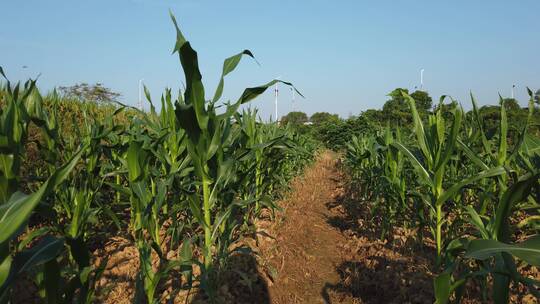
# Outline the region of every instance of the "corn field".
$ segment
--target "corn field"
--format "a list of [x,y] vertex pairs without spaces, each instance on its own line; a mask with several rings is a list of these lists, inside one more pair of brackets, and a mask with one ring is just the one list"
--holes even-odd
[[479,287],[482,302],[508,303],[512,286],[523,286],[536,297],[540,296],[540,282],[530,277],[522,275],[524,269],[540,266],[539,206],[540,200],[540,140],[529,132],[534,106],[533,94],[530,90],[529,117],[518,130],[512,130],[517,135],[510,137],[506,111],[501,97],[500,116],[498,133],[490,137],[484,130],[484,120],[471,94],[472,110],[466,113],[455,100],[445,105],[445,97],[441,98],[439,105],[434,113],[421,117],[416,109],[415,100],[407,94],[403,94],[409,105],[413,120],[413,126],[410,130],[389,125],[373,134],[355,137],[348,143],[344,157],[344,163],[351,175],[354,187],[359,191],[362,203],[371,205],[373,214],[379,214],[383,220],[381,228],[381,238],[385,238],[394,227],[404,227],[417,230],[417,243],[423,246],[425,237],[433,241],[434,250],[433,269],[436,274],[433,285],[436,303],[460,302],[464,294],[474,286]]
[[[140,262],[137,277],[134,303],[157,303],[161,284],[171,276],[180,277],[181,289],[189,289],[196,283],[210,301],[215,298],[220,269],[224,268],[231,254],[250,249],[237,244],[244,235],[252,232],[253,221],[264,212],[278,209],[274,202],[287,188],[287,182],[312,160],[317,145],[311,140],[275,123],[266,124],[259,121],[256,110],[239,108],[257,97],[277,81],[245,89],[236,102],[220,102],[226,76],[235,69],[243,57],[254,57],[248,49],[225,60],[220,81],[212,98],[207,100],[196,53],[181,32],[171,14],[177,35],[174,51],[178,56],[184,72],[186,88],[177,94],[168,89],[160,96],[161,111],[157,112],[150,94],[145,88],[146,96],[152,107],[148,113],[126,106],[105,106],[67,100],[54,92],[46,96],[40,95],[34,79],[22,84],[11,84],[2,69],[0,74],[8,81],[2,88],[0,98],[0,284],[0,303],[11,303],[15,284],[23,276],[37,283],[40,300],[45,303],[90,303],[95,301],[96,284],[104,270],[106,259],[96,267],[93,262],[91,243],[106,231],[127,233],[136,245]],[[179,251],[178,258],[170,259],[165,253],[170,250]]]
[[[180,60],[185,86],[177,92],[167,88],[157,98],[144,86],[144,95],[150,107],[148,112],[119,102],[100,103],[96,100],[81,100],[55,91],[42,95],[34,78],[22,83],[11,83],[9,73],[0,67],[0,210],[0,304],[19,303],[21,294],[30,293],[38,303],[99,303],[107,301],[107,289],[102,282],[110,256],[95,253],[116,236],[125,238],[136,252],[136,271],[127,303],[180,303],[178,299],[165,293],[172,284],[185,303],[229,303],[220,299],[230,267],[251,293],[256,280],[231,265],[234,256],[244,254],[257,257],[255,269],[264,262],[269,274],[267,279],[278,286],[314,286],[328,304],[332,289],[351,294],[355,304],[365,290],[355,285],[367,280],[359,276],[382,266],[392,268],[377,250],[388,249],[396,229],[412,231],[414,245],[402,245],[408,251],[430,255],[428,272],[432,290],[427,296],[437,304],[467,302],[472,298],[483,303],[509,303],[516,292],[540,299],[540,277],[540,260],[540,123],[540,93],[529,92],[528,108],[522,108],[512,96],[519,119],[513,120],[502,96],[496,119],[485,117],[471,93],[469,110],[452,98],[444,95],[432,111],[431,97],[424,91],[393,90],[387,109],[371,110],[346,120],[322,111],[317,126],[304,112],[291,111],[288,124],[263,122],[252,102],[277,84],[288,87],[294,95],[303,96],[291,83],[279,80],[244,89],[236,101],[222,100],[226,79],[244,59],[255,59],[251,51],[244,50],[224,60],[216,90],[210,94],[202,80],[198,56],[170,14],[176,35],[173,53]],[[278,202],[285,201],[292,183],[304,192],[291,196],[300,207],[287,213]],[[356,214],[346,212],[343,196],[369,211],[367,224]],[[257,225],[264,220],[287,231],[275,238]],[[265,248],[265,260],[260,247],[249,245],[247,239],[258,241],[258,233],[275,242]],[[318,271],[326,276],[322,281],[313,270],[321,260],[325,262]],[[342,284],[326,281],[337,270]],[[408,109],[393,107],[392,102],[404,99]],[[375,226],[376,242],[365,235]],[[354,261],[357,256],[372,258],[366,263]],[[305,169],[312,178],[301,179]],[[401,124],[411,117],[410,128]],[[307,297],[304,288],[294,291]],[[37,290],[25,290],[28,282]],[[279,278],[278,271],[292,276]],[[278,259],[279,270],[270,261]],[[298,267],[288,273],[288,264]],[[281,299],[293,298],[285,292]],[[344,252],[359,254],[350,258]],[[285,250],[276,244],[292,247]]]

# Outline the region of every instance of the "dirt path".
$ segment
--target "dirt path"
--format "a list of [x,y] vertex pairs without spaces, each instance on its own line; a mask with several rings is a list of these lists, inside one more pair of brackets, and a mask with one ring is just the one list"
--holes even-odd
[[329,219],[337,215],[329,208],[333,203],[342,190],[340,184],[340,175],[336,167],[336,156],[330,152],[324,152],[314,164],[306,170],[304,176],[295,180],[292,185],[292,190],[287,199],[279,204],[284,210],[278,217],[276,222],[268,229],[275,239],[262,246],[262,255],[268,268],[273,270],[275,278],[269,285],[269,296],[272,303],[330,303],[330,295],[325,287],[337,284],[341,278],[335,269],[343,262],[342,247],[346,242],[345,236],[329,223]]

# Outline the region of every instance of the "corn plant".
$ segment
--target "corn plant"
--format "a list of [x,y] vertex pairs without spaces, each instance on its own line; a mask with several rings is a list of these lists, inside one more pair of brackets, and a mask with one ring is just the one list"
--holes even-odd
[[[505,106],[501,97],[498,131],[493,137],[484,131],[484,120],[472,96],[473,110],[465,116],[463,109],[455,103],[445,106],[443,96],[436,110],[423,121],[419,116],[413,98],[403,94],[411,110],[414,125],[411,142],[406,136],[396,140],[390,136],[395,130],[387,126],[384,137],[368,135],[359,138],[353,137],[348,145],[345,160],[354,180],[360,183],[363,199],[373,200],[373,209],[382,214],[387,224],[394,220],[395,213],[402,213],[407,227],[417,206],[408,206],[420,201],[430,217],[429,223],[437,249],[436,277],[434,281],[435,303],[446,303],[451,300],[460,301],[470,280],[480,284],[482,300],[505,304],[509,301],[510,283],[524,284],[534,296],[538,296],[538,281],[520,275],[518,266],[523,264],[538,265],[537,257],[540,247],[538,239],[539,181],[538,169],[540,162],[539,141],[528,131],[535,109],[531,98],[527,120],[516,130],[510,130]],[[511,239],[515,231],[528,235],[524,242]],[[396,202],[401,202],[402,211],[395,212]],[[523,218],[517,225],[511,226],[515,217]],[[423,212],[419,212],[421,229],[424,221]]]
[[[252,53],[246,50],[225,60],[223,66],[222,75],[212,99],[208,101],[205,98],[205,91],[198,65],[197,53],[193,50],[190,44],[184,37],[177,25],[175,18],[170,15],[176,28],[177,38],[174,52],[178,53],[184,72],[186,83],[186,88],[183,96],[179,95],[175,105],[175,110],[177,122],[185,131],[187,135],[187,150],[194,168],[194,173],[197,183],[197,190],[189,196],[189,205],[191,211],[204,231],[202,274],[202,287],[210,297],[215,289],[209,285],[214,281],[212,275],[214,267],[214,250],[228,250],[228,237],[220,242],[220,237],[224,235],[231,236],[226,232],[229,225],[229,216],[234,208],[243,205],[239,202],[235,202],[234,197],[226,190],[229,183],[233,178],[233,164],[239,156],[228,149],[231,134],[232,118],[239,106],[252,100],[278,81],[274,80],[264,85],[246,89],[238,100],[234,103],[226,103],[223,113],[217,114],[216,105],[222,95],[224,84],[224,77],[235,69],[243,56],[253,57]],[[279,80],[286,85],[290,84]]]
[[[445,223],[443,206],[450,200],[465,186],[481,179],[503,174],[505,172],[502,167],[498,167],[480,172],[477,175],[466,178],[459,182],[452,183],[447,189],[443,188],[447,165],[453,153],[456,148],[458,136],[462,118],[462,113],[460,107],[455,107],[452,111],[453,118],[448,136],[446,133],[446,128],[445,121],[442,114],[442,110],[438,110],[436,114],[428,116],[428,123],[425,129],[424,125],[417,112],[414,99],[405,93],[404,96],[408,101],[413,116],[414,126],[414,131],[422,158],[418,157],[401,143],[393,144],[409,159],[422,183],[426,186],[427,196],[423,197],[423,201],[428,208],[433,219],[432,226],[432,231],[436,244],[438,261],[440,262],[442,257],[444,244],[443,233],[443,226]],[[444,95],[439,103],[442,104]]]
[[385,228],[382,232],[382,236],[384,236],[385,232],[392,226],[395,219],[398,214],[404,214],[407,208],[406,193],[406,184],[404,160],[402,153],[392,145],[396,141],[401,141],[401,134],[399,129],[396,130],[394,139],[391,129],[387,126],[384,138],[385,155],[384,168],[384,172],[382,176],[389,187],[385,193],[385,200],[384,204],[387,209],[386,214],[388,214],[390,218],[386,218]]
[[[64,239],[49,235],[44,236],[38,243],[30,248],[25,246],[34,238],[42,235],[46,230],[37,230],[27,235],[25,239],[17,239],[25,227],[33,211],[43,199],[52,193],[69,175],[81,157],[83,148],[76,153],[62,166],[57,168],[45,182],[34,193],[26,194],[18,191],[20,177],[19,173],[21,158],[24,154],[25,146],[27,139],[29,123],[32,121],[27,104],[28,97],[32,94],[38,94],[35,87],[35,81],[28,81],[21,90],[18,83],[14,88],[8,81],[6,93],[0,115],[0,132],[2,139],[2,149],[0,156],[3,165],[1,169],[2,175],[0,202],[0,303],[5,303],[9,301],[12,285],[16,278],[22,274],[45,265],[39,270],[45,278],[55,277],[59,270],[56,260],[64,245]],[[57,286],[52,285],[44,286],[49,294],[53,294],[52,290]],[[0,74],[5,77],[3,70],[0,67]],[[54,302],[54,298],[50,298],[49,302]]]
[[244,169],[247,174],[244,179],[244,186],[247,190],[244,190],[244,199],[248,199],[253,196],[255,200],[255,207],[254,214],[257,215],[260,211],[260,199],[265,191],[263,188],[263,160],[264,140],[262,128],[257,128],[257,111],[245,110],[241,114],[236,114],[235,119],[240,127],[242,136],[238,136],[241,141],[242,139],[241,145],[252,151],[253,156],[247,163],[249,167]]
[[[456,299],[461,297],[466,279],[473,277],[479,278],[486,282],[486,274],[491,273],[493,277],[493,292],[492,299],[497,303],[507,303],[509,299],[509,286],[512,281],[524,284],[536,297],[540,295],[536,289],[539,283],[519,274],[513,256],[518,258],[532,265],[539,265],[534,256],[540,251],[540,244],[536,235],[521,244],[511,244],[510,221],[513,211],[523,209],[518,204],[524,202],[533,202],[527,209],[538,209],[538,198],[532,199],[534,189],[539,187],[539,179],[538,166],[530,166],[533,162],[538,162],[538,156],[534,151],[538,150],[539,145],[533,141],[528,141],[529,136],[527,130],[530,123],[534,107],[532,96],[529,102],[529,112],[527,120],[521,131],[517,135],[518,139],[511,153],[507,154],[507,119],[505,107],[501,99],[498,146],[495,152],[492,148],[493,144],[487,138],[482,129],[482,119],[473,97],[473,118],[478,129],[483,151],[479,155],[463,142],[459,141],[461,147],[476,166],[483,169],[492,166],[500,165],[511,166],[515,169],[507,169],[513,175],[506,174],[499,175],[495,184],[483,183],[493,195],[483,199],[479,212],[472,206],[465,207],[469,216],[469,222],[478,232],[479,239],[473,240],[466,238],[460,238],[453,241],[451,246],[453,251],[458,254],[465,251],[465,257],[478,259],[480,270],[471,271],[452,281],[451,271],[459,265],[460,257],[456,256],[452,258],[452,263],[448,265],[449,271],[439,277],[437,292],[439,302],[446,302],[451,293],[455,291]],[[515,168],[513,161],[520,159],[526,170],[524,174],[518,177]],[[485,215],[488,209],[494,209],[490,217]],[[493,263],[487,259],[493,257]],[[488,207],[489,202],[495,203]],[[514,180],[509,179],[514,175]]]
[[383,157],[380,152],[382,147],[377,141],[375,136],[368,136],[358,137],[353,135],[350,142],[346,144],[347,150],[346,166],[352,168],[353,180],[357,181],[361,181],[360,191],[362,192],[365,199],[369,201],[373,199],[373,197],[382,192],[380,189],[382,186],[379,182],[378,184],[379,178],[382,174],[382,170]]
[[296,144],[289,138],[290,134],[288,129],[283,129],[274,124],[263,125],[262,123],[257,122],[257,111],[249,109],[235,115],[235,120],[240,130],[239,136],[235,136],[234,146],[235,144],[239,150],[246,150],[245,155],[240,158],[242,166],[237,167],[237,176],[243,176],[237,180],[240,191],[245,201],[254,200],[254,208],[245,213],[245,224],[249,224],[250,220],[259,216],[262,208],[267,208],[273,211],[278,208],[273,202],[272,196],[276,181],[289,179],[283,174],[287,174],[287,168],[283,168],[279,164],[281,160],[285,164],[291,164],[298,163],[298,161],[283,161],[283,157],[287,157],[288,153],[295,150],[295,155],[302,155],[302,147]]
[[[166,274],[168,266],[161,248],[160,228],[163,222],[162,208],[165,203],[167,193],[171,183],[171,177],[161,177],[156,171],[151,137],[147,136],[145,129],[134,134],[125,153],[125,162],[128,173],[128,190],[131,207],[130,227],[139,253],[140,269],[137,281],[137,288],[136,301],[155,303],[155,293],[162,276]],[[156,253],[159,258],[158,270],[154,271],[152,267],[152,250]]]

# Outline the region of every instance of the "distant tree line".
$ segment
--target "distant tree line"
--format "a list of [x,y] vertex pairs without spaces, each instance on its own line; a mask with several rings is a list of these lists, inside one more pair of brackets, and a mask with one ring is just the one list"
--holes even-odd
[[[310,134],[330,147],[338,149],[347,143],[353,134],[358,135],[368,132],[374,132],[378,129],[385,126],[404,127],[412,125],[412,115],[407,102],[401,92],[409,93],[408,89],[398,88],[388,94],[389,99],[384,104],[382,109],[369,109],[356,116],[352,116],[346,119],[341,118],[336,114],[325,112],[317,112],[309,117],[306,113],[297,111],[289,113],[281,118],[281,124],[292,126],[303,133]],[[507,111],[510,134],[517,131],[526,121],[529,108],[522,108],[516,99],[506,98],[501,101]],[[498,129],[498,123],[500,119],[500,103],[482,106],[479,110],[484,119],[484,128],[490,136],[496,136]],[[409,94],[415,99],[417,109],[421,117],[426,117],[438,108],[440,104],[434,104],[429,92],[417,90]],[[535,107],[530,131],[540,137],[540,89],[534,95]],[[451,115],[449,106],[446,102],[442,107],[447,107],[448,111],[443,111],[443,116]],[[473,115],[469,111],[466,115]]]

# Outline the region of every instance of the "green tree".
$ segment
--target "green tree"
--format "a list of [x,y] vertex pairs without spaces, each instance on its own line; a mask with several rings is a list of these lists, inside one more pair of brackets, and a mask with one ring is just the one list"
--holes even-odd
[[86,83],[81,83],[70,86],[58,88],[61,93],[65,96],[69,98],[74,98],[78,99],[82,101],[93,101],[103,103],[117,101],[121,94],[113,91],[109,88],[105,87],[100,83],[90,85]]
[[339,116],[336,114],[331,114],[327,112],[317,112],[310,116],[310,122],[317,126],[327,122],[335,122],[339,120]]
[[344,147],[346,143],[350,141],[352,135],[358,136],[372,132],[373,132],[374,128],[367,120],[364,116],[354,116],[346,120],[328,121],[318,127],[315,134],[316,138],[320,140],[329,148],[336,150],[338,150]]
[[[508,131],[508,136],[512,142],[515,138],[517,130],[521,129],[522,125],[526,122],[528,109],[521,108],[516,99],[506,98],[501,101],[506,110],[508,121],[509,130]],[[483,117],[484,128],[489,138],[490,137],[495,136],[498,132],[500,117],[500,105],[488,105],[480,107],[480,112]]]
[[409,94],[408,89],[398,88],[387,94],[392,99],[390,99],[384,103],[382,111],[383,115],[385,121],[389,121],[394,124],[405,124],[413,120],[409,110],[408,105],[403,97],[402,92]]
[[374,126],[378,126],[380,127],[385,125],[384,115],[382,111],[383,110],[369,109],[363,112],[362,112],[360,116],[365,118],[365,119],[370,125]]
[[[386,102],[383,107],[382,113],[384,121],[388,121],[392,124],[404,125],[412,122],[412,116],[407,102],[403,96],[403,92],[409,94],[409,90],[402,88],[398,88],[387,94],[391,99]],[[418,111],[421,117],[422,117],[429,113],[432,107],[432,99],[426,91],[416,91],[409,95],[414,98],[416,102]]]
[[433,106],[433,102],[431,97],[429,96],[428,92],[424,91],[417,90],[410,95],[415,101],[416,103],[417,109],[420,113],[422,112],[426,113],[430,111],[431,110]]
[[306,113],[297,111],[293,112],[290,112],[286,115],[281,118],[281,124],[284,125],[291,124],[289,125],[298,126],[303,125],[304,123],[308,121],[308,117]]
[[506,98],[502,100],[505,106],[507,111],[514,112],[520,111],[521,110],[521,106],[519,104],[516,99],[512,98]]

